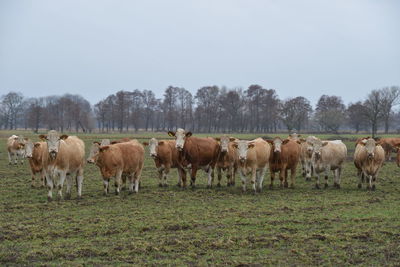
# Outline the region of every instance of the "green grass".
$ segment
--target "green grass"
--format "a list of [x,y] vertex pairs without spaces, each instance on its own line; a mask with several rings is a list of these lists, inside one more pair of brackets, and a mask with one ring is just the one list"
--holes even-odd
[[[233,189],[225,187],[206,189],[206,175],[200,171],[197,180],[198,188],[183,190],[176,187],[177,175],[175,169],[169,177],[169,188],[159,188],[153,161],[147,155],[142,180],[142,187],[137,195],[130,195],[124,190],[120,196],[103,196],[102,182],[98,168],[92,165],[86,165],[82,200],[76,200],[76,192],[73,191],[72,200],[47,202],[47,191],[42,188],[31,188],[28,163],[22,166],[8,166],[5,144],[10,132],[0,132],[0,215],[0,265],[131,265],[229,265],[311,265],[340,266],[351,265],[400,266],[400,170],[393,161],[386,163],[380,174],[376,191],[359,190],[352,161],[346,163],[342,180],[342,189],[313,189],[314,182],[305,182],[298,172],[295,189],[281,189],[277,186],[271,191],[266,186],[261,194],[253,195],[249,190],[246,194],[241,193],[239,176]],[[78,135],[85,141],[87,152],[92,141],[107,135]],[[250,139],[257,135],[233,135]],[[349,151],[353,150],[353,142],[347,141]],[[167,134],[159,133],[154,136],[167,138]],[[138,134],[138,136],[147,138],[153,134]],[[113,139],[132,135],[114,135]],[[268,174],[263,184],[269,184]],[[35,135],[24,134],[38,140]],[[350,139],[355,137],[346,135]],[[332,177],[329,182],[332,186]]]

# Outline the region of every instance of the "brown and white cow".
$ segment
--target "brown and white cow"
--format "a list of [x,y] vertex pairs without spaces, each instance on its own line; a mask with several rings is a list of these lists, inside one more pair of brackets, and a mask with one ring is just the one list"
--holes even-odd
[[97,159],[97,158],[99,151],[100,146],[103,146],[110,145],[110,140],[108,139],[102,139],[101,142],[95,141],[93,142],[90,150],[89,155],[87,159],[87,163],[94,164],[92,163],[96,163]]
[[309,136],[305,139],[300,139],[301,144],[300,145],[300,161],[302,168],[302,176],[306,178],[306,181],[311,181],[311,178],[313,174],[312,159],[313,145],[312,145],[314,140],[318,139],[314,136]]
[[[144,147],[136,140],[130,140],[132,141],[102,146],[99,147],[99,152],[96,160],[96,164],[99,168],[103,178],[104,194],[109,193],[109,182],[112,177],[115,177],[116,194],[119,194],[121,190],[122,176],[125,175],[130,181],[129,190],[130,194],[134,192],[138,193],[140,180],[144,162]],[[132,189],[134,185],[136,189]]]
[[[183,168],[191,168],[191,181],[190,183],[192,187],[195,187],[196,176],[198,169],[203,169],[207,173],[208,177],[207,187],[211,189],[214,176],[214,170],[216,163],[219,147],[218,142],[213,138],[209,137],[205,138],[197,137],[192,136],[192,132],[187,132],[183,129],[179,128],[176,132],[169,131],[168,135],[176,138],[176,147],[179,152],[179,162]],[[186,178],[182,177],[182,181],[183,187],[186,187]]]
[[398,149],[397,145],[400,144],[400,138],[380,138],[379,140],[379,144],[381,145],[385,152],[385,159],[390,161],[391,159],[392,150],[393,151],[398,151]]
[[36,175],[39,174],[41,179],[41,185],[43,188],[46,184],[45,174],[43,170],[43,158],[47,152],[47,143],[45,142],[37,142],[33,143],[31,140],[27,140],[25,147],[25,154],[28,159],[30,167],[31,173],[31,186],[34,187],[35,183]]
[[377,177],[378,173],[384,162],[385,158],[385,152],[381,145],[376,141],[372,138],[360,140],[356,146],[354,154],[354,163],[358,171],[359,181],[358,188],[362,188],[362,183],[365,177],[367,184],[367,189],[375,190],[376,188],[375,184]]
[[347,156],[347,148],[345,144],[340,140],[330,141],[322,141],[319,139],[313,141],[313,146],[312,163],[313,169],[316,175],[317,175],[317,179],[315,187],[318,189],[320,188],[320,174],[323,173],[325,174],[325,188],[328,187],[328,177],[329,171],[334,171],[334,187],[340,188],[340,181],[342,169]]
[[238,163],[238,157],[236,149],[234,146],[234,141],[238,141],[238,139],[224,135],[219,138],[215,138],[219,144],[219,149],[217,157],[216,167],[218,178],[218,182],[217,186],[221,187],[222,171],[226,171],[227,182],[227,186],[235,186],[235,176],[237,171]]
[[11,166],[13,159],[16,166],[19,158],[21,164],[23,164],[23,159],[25,155],[25,151],[24,149],[26,140],[21,136],[13,135],[7,139],[7,147],[9,163]]
[[40,135],[39,137],[47,142],[47,153],[44,153],[42,161],[48,189],[48,200],[52,201],[52,191],[54,186],[57,186],[58,190],[58,195],[61,200],[62,196],[62,190],[65,179],[67,180],[66,199],[69,199],[71,195],[72,180],[72,176],[75,175],[77,187],[78,198],[81,198],[82,194],[83,173],[85,161],[85,146],[82,140],[75,136],[59,135],[57,131],[52,130],[46,135]]
[[281,187],[288,187],[288,172],[290,169],[290,187],[294,188],[295,185],[296,171],[300,156],[300,141],[295,139],[287,139],[283,140],[279,137],[276,137],[272,140],[266,140],[271,146],[271,151],[269,159],[269,166],[271,178],[270,188],[273,188],[273,184],[276,172],[279,172],[279,176],[280,182]]
[[182,186],[182,176],[186,177],[186,172],[181,166],[179,162],[179,153],[176,147],[176,140],[161,140],[159,141],[155,138],[151,138],[148,144],[146,141],[142,144],[149,145],[149,149],[150,157],[152,157],[156,166],[159,176],[159,186],[164,187],[168,186],[167,182],[167,178],[171,168],[177,168],[179,178],[178,181],[178,186]]
[[265,173],[268,165],[270,154],[271,148],[269,143],[260,138],[258,138],[251,141],[241,140],[235,142],[234,146],[237,150],[239,160],[238,163],[239,172],[241,177],[242,183],[242,191],[245,192],[246,190],[246,176],[249,175],[251,176],[251,181],[254,192],[255,193],[262,190],[262,185]]

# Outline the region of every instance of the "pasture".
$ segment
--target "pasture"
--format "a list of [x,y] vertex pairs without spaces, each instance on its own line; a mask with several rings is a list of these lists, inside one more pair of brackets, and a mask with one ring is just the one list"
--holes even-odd
[[[400,170],[394,162],[386,162],[379,175],[376,192],[357,188],[356,170],[351,159],[355,144],[350,141],[354,136],[345,135],[349,158],[344,169],[341,189],[334,189],[332,175],[327,189],[314,189],[315,180],[306,182],[298,169],[295,189],[281,189],[275,179],[275,189],[269,190],[269,173],[265,176],[263,192],[255,195],[249,189],[247,193],[241,193],[240,178],[236,176],[236,186],[227,188],[225,176],[221,188],[216,187],[216,179],[212,189],[206,189],[206,175],[201,170],[198,174],[197,188],[183,190],[177,187],[177,171],[173,170],[169,178],[169,187],[160,189],[154,164],[147,152],[141,187],[138,194],[128,195],[127,190],[118,196],[111,194],[103,197],[103,186],[98,167],[87,164],[84,172],[83,199],[76,200],[76,190],[72,191],[72,200],[47,202],[47,190],[37,187],[32,189],[28,161],[22,166],[9,166],[6,151],[6,139],[12,132],[0,132],[0,265],[129,265],[183,265],[196,266],[215,265],[219,266],[310,265],[338,266],[353,265],[376,265],[399,266],[400,258]],[[87,154],[92,141],[106,138],[136,137],[134,135],[80,135],[86,145]],[[154,136],[168,139],[167,133],[153,134],[137,134],[142,142]],[[24,135],[36,141],[38,136],[25,131]],[[254,138],[260,135],[232,135],[239,138]],[[111,193],[115,189],[112,182]]]

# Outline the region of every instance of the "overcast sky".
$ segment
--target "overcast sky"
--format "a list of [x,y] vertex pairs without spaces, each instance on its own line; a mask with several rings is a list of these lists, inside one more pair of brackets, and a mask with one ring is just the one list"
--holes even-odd
[[281,98],[305,96],[314,104],[322,94],[341,95],[346,104],[364,98],[370,90],[390,85],[400,85],[400,1],[378,0],[224,0],[133,0],[129,1],[115,0],[104,1],[94,0],[37,0],[33,1],[0,0],[0,96],[11,90],[20,92],[27,96],[42,96],[68,93],[81,94],[93,104],[118,90],[151,89],[160,98],[168,85],[184,87],[193,93],[202,86],[211,85],[246,88],[251,84],[259,84],[266,88],[274,88]]

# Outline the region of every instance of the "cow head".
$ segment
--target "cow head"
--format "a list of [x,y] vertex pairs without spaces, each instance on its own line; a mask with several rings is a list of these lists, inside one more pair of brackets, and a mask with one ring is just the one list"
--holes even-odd
[[235,138],[224,135],[225,136],[223,136],[219,138],[215,138],[216,142],[217,140],[220,146],[220,149],[221,153],[227,153],[229,149],[228,150],[229,144],[229,142],[232,142],[236,140]]
[[313,155],[317,161],[318,160],[321,158],[321,154],[322,148],[328,144],[328,142],[326,141],[322,141],[318,139],[313,141]]
[[191,132],[185,132],[185,130],[180,128],[175,132],[169,131],[168,134],[169,136],[174,137],[175,137],[176,141],[176,147],[178,150],[179,151],[183,151],[183,149],[185,142],[186,138],[188,138],[193,135],[192,134]]
[[87,162],[90,163],[95,163],[99,152],[99,147],[100,149],[101,143],[96,141],[94,142],[93,142],[91,147],[89,157],[88,155]]
[[242,140],[235,141],[235,142],[233,146],[237,149],[238,153],[239,160],[243,163],[245,162],[247,158],[247,154],[248,150],[253,148],[254,147],[254,143],[250,141]]
[[301,135],[302,134],[293,133],[289,135],[288,138],[288,139],[292,140],[296,140],[295,141],[300,139]]
[[268,143],[272,145],[273,153],[277,153],[277,154],[281,153],[281,146],[289,142],[291,140],[287,139],[283,140],[279,137],[276,137],[272,140],[267,140]]
[[379,144],[379,143],[372,138],[368,138],[370,139],[365,139],[358,143],[363,146],[364,146],[367,154],[367,158],[369,159],[373,159],[375,155],[375,147],[381,144]]
[[33,158],[32,157],[34,146],[33,142],[31,140],[27,140],[25,146],[25,157],[29,158]]
[[69,136],[65,135],[60,136],[57,131],[53,130],[50,130],[47,135],[41,135],[39,136],[41,139],[46,141],[50,158],[55,159],[59,150],[60,142],[64,142],[62,141],[68,138],[68,137]]
[[149,146],[149,150],[150,156],[154,159],[158,157],[157,151],[157,147],[164,144],[164,141],[159,141],[155,138],[151,138],[148,144]]

